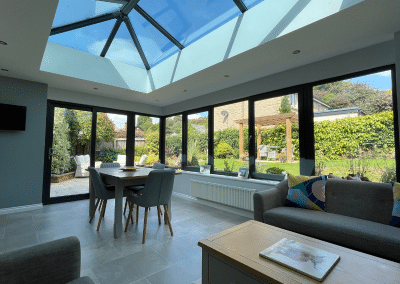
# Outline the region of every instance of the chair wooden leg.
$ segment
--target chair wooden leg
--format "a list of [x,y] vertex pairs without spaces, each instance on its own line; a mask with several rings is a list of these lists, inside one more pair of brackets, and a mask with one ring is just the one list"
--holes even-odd
[[91,217],[89,223],[91,223],[95,215],[96,210],[100,201],[100,199],[98,199],[95,205],[95,207]]
[[[134,206],[134,205],[135,204],[131,203],[128,205],[133,209],[131,209],[133,212]],[[134,224],[133,215],[133,214],[132,212],[131,218],[130,217],[132,224]],[[129,218],[128,219],[129,221]]]
[[157,207],[157,211],[158,217],[159,225],[161,225],[161,220],[160,209],[158,205]]
[[104,200],[102,204],[103,204],[103,205],[101,213],[98,224],[97,231],[99,231],[100,226],[102,218],[104,218],[105,211],[107,202],[107,200]]
[[126,233],[129,225],[129,220],[133,218],[132,217],[133,208],[130,204],[129,209],[129,213],[126,223],[125,231]]
[[166,216],[169,227],[171,234],[171,236],[173,236],[173,232],[169,216],[168,211],[167,205],[163,205],[164,207],[164,212]]
[[98,199],[100,200],[100,207],[98,209],[100,213],[103,203],[103,200]]
[[126,210],[128,202],[127,197],[126,200],[124,210],[123,214],[124,212],[124,216],[126,214]]
[[144,223],[143,234],[142,244],[145,244],[146,232],[147,223],[148,211],[149,208],[147,206],[145,209]]
[[159,212],[160,210],[160,215],[163,216],[163,214],[160,206],[158,206]]
[[136,223],[138,223],[139,211],[139,207],[137,204],[136,217]]

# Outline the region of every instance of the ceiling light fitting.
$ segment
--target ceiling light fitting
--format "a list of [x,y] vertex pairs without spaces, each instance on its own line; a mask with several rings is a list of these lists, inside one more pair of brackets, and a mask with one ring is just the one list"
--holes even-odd
[[3,45],[7,45],[7,43],[3,41],[0,41],[0,44]]
[[300,52],[300,50],[297,50],[293,51],[293,54],[299,54]]
[[8,71],[10,70],[6,69],[1,69],[1,71],[9,72]]
[[187,92],[187,90],[183,90],[183,92]]
[[229,77],[229,75],[224,75],[224,77]]
[[97,90],[99,89],[96,87],[92,89]]

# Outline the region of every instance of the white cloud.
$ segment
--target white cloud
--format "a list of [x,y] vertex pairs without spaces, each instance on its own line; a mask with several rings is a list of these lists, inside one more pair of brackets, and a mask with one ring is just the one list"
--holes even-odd
[[386,71],[384,71],[379,73],[373,74],[371,75],[376,75],[384,77],[391,77],[391,75],[392,75],[390,70]]
[[201,115],[199,114],[190,114],[192,115],[188,115],[188,119],[190,120],[193,119],[197,119],[201,117]]
[[[106,58],[120,61],[131,65],[143,67],[143,64],[141,59],[134,46],[133,42],[125,39],[119,38],[114,38],[114,39],[106,55]],[[101,41],[97,41],[87,47],[89,51],[95,54],[100,54],[107,40],[103,40]]]

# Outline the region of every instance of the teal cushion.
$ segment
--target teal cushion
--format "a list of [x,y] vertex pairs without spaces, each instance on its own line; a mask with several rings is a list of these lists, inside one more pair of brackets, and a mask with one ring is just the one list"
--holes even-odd
[[392,219],[389,224],[391,226],[392,226],[400,228],[400,183],[396,182],[392,182],[393,186],[393,190],[394,204],[392,214]]
[[319,211],[325,211],[325,192],[326,176],[313,177],[309,177],[306,181],[304,176],[293,176],[289,175],[289,182],[288,180],[290,186],[285,204],[285,206],[292,207],[296,207],[309,209]]

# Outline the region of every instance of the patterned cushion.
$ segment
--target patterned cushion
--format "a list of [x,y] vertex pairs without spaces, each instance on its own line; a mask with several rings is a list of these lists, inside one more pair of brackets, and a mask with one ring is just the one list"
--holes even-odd
[[297,207],[309,209],[319,211],[325,211],[325,190],[326,176],[313,177],[303,176],[297,176],[289,175],[288,181],[289,189],[286,201],[284,206],[293,207]]
[[400,228],[400,183],[396,182],[392,182],[393,186],[393,190],[394,204],[392,214],[392,219],[389,224],[391,226],[392,226]]

